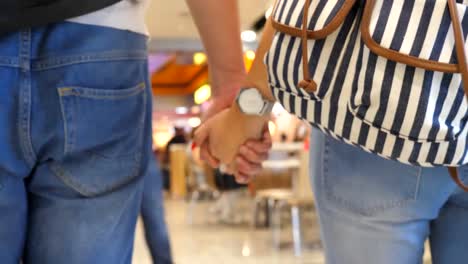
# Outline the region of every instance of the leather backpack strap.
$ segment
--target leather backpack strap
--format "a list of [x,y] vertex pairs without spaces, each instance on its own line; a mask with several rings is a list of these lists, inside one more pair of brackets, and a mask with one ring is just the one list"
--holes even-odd
[[308,17],[308,13],[311,1],[312,0],[306,0],[304,6],[302,23],[301,40],[302,55],[303,67],[303,77],[304,79],[299,82],[298,87],[302,88],[308,92],[312,93],[317,90],[317,85],[310,77],[309,67],[308,48],[308,24],[309,20]]
[[[458,67],[458,70],[461,75],[466,98],[468,99],[468,69],[467,58],[465,48],[465,40],[456,4],[456,0],[448,0],[448,4],[454,32],[455,44]],[[308,46],[308,13],[311,1],[312,0],[305,0],[305,3],[303,12],[301,36],[301,40],[303,71],[303,80],[299,82],[298,86],[309,92],[315,92],[317,89],[317,85],[310,77],[309,69]],[[450,175],[457,185],[465,191],[468,192],[468,185],[465,185],[460,178],[456,167],[449,167],[448,170]]]
[[[456,4],[456,0],[448,0],[448,5],[453,27],[457,60],[458,65],[458,69],[461,75],[466,99],[468,99],[468,69],[467,58],[465,48],[465,42],[464,35],[461,24]],[[456,167],[449,167],[448,169],[450,175],[457,185],[465,191],[468,192],[468,185],[464,184],[460,178]]]
[[468,192],[468,185],[465,184],[460,178],[458,173],[457,168],[453,167],[449,167],[448,170],[450,175],[457,185],[466,192]]
[[454,33],[456,53],[457,59],[458,69],[461,75],[466,98],[468,99],[468,68],[466,52],[465,47],[465,43],[464,34],[462,30],[462,26],[460,21],[457,7],[456,0],[448,0],[449,11],[451,16],[453,29]]

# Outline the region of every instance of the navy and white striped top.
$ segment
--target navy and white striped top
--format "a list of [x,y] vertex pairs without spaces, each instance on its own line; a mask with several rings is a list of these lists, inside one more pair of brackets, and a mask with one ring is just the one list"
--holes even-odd
[[[468,101],[463,89],[460,74],[436,72],[399,63],[377,55],[371,51],[361,37],[361,23],[366,1],[357,0],[339,28],[324,39],[309,40],[308,47],[310,76],[318,85],[317,91],[310,94],[296,85],[302,78],[302,54],[301,39],[281,32],[277,33],[265,58],[269,73],[269,82],[275,96],[288,111],[311,123],[332,136],[343,141],[384,157],[419,166],[457,166],[468,163]],[[375,0],[375,8],[371,16],[370,30],[373,40],[383,47],[416,57],[442,63],[456,63],[455,44],[447,0]],[[320,30],[328,25],[348,0],[312,0],[309,9],[309,30]],[[302,25],[302,16],[305,0],[278,0],[273,19],[279,23],[300,29]],[[468,33],[468,18],[467,5],[457,4],[464,33]]]

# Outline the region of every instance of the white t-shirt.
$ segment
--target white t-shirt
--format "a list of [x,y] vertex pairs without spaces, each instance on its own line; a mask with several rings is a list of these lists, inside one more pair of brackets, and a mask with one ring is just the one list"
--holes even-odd
[[145,14],[150,0],[139,0],[136,4],[128,0],[124,0],[100,10],[81,16],[66,20],[72,22],[102,26],[111,27],[124,30],[128,30],[143,34],[148,35],[148,31],[145,22]]

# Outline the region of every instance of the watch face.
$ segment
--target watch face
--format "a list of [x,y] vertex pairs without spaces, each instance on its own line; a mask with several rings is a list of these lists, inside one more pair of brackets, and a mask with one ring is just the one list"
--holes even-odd
[[247,114],[260,114],[261,111],[264,103],[261,95],[257,89],[253,88],[248,88],[250,89],[246,89],[242,90],[239,96],[239,106],[242,111]]

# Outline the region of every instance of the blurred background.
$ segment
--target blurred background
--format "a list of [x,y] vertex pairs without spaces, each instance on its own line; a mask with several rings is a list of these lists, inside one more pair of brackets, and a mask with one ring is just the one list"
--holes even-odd
[[[173,1],[153,0],[147,18],[151,37],[149,67],[153,92],[153,126],[154,154],[160,165],[158,176],[162,180],[165,211],[174,261],[183,264],[210,263],[324,263],[313,199],[310,189],[308,149],[313,142],[309,142],[309,127],[288,113],[279,105],[275,106],[269,126],[274,139],[273,149],[261,175],[248,185],[237,185],[231,177],[211,169],[199,159],[198,150],[191,147],[191,133],[201,122],[200,117],[208,107],[211,94],[206,56],[186,4],[183,0]],[[273,2],[269,0],[239,0],[245,63],[248,68],[255,57],[255,50],[268,12]],[[134,264],[152,263],[150,252],[145,241],[143,222],[139,219],[135,244]]]

